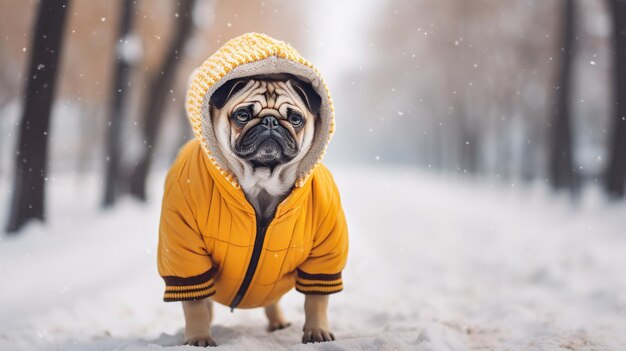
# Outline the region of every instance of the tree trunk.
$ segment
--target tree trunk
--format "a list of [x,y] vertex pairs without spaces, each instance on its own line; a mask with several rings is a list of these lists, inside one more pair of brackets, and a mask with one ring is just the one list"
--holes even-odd
[[103,207],[109,207],[113,205],[116,199],[118,192],[118,187],[120,182],[119,171],[121,148],[121,139],[122,127],[126,102],[130,89],[130,84],[129,73],[131,64],[129,54],[130,49],[124,46],[133,44],[128,42],[129,35],[131,31],[132,24],[135,11],[135,0],[122,0],[121,13],[121,17],[116,47],[115,72],[110,100],[110,107],[107,134],[107,140],[105,162],[105,187],[104,192]]
[[57,71],[61,49],[66,16],[69,5],[69,0],[43,0],[39,2],[32,44],[29,69],[20,125],[20,131],[15,160],[15,177],[13,191],[13,196],[7,229],[9,233],[17,232],[30,220],[35,219],[44,220],[44,187],[47,174],[47,164],[48,132]]
[[146,180],[154,155],[156,143],[168,97],[168,93],[173,83],[176,68],[182,55],[182,51],[191,32],[192,26],[192,13],[195,0],[180,0],[176,6],[176,31],[171,42],[167,55],[159,70],[152,78],[148,95],[144,102],[143,117],[143,126],[144,138],[142,154],[131,175],[130,182],[130,194],[144,202],[146,198]]
[[549,161],[549,176],[552,186],[556,189],[566,189],[576,193],[578,182],[573,157],[572,124],[569,105],[571,93],[573,70],[572,64],[575,40],[575,0],[563,0],[563,11],[561,47],[559,49],[561,60],[557,79],[556,96],[553,107],[551,129],[551,143]]
[[613,133],[609,153],[610,153],[609,160],[605,183],[606,190],[611,198],[623,198],[625,194],[626,180],[626,0],[610,0],[613,20],[614,46],[614,70],[613,78],[614,80],[614,118],[612,129]]

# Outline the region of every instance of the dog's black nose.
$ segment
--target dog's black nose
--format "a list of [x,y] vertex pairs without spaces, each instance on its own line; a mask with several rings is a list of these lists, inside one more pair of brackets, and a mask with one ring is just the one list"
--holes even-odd
[[271,116],[266,116],[262,119],[261,124],[266,127],[266,128],[271,130],[276,128],[279,126],[279,122],[278,121],[275,117],[270,115]]

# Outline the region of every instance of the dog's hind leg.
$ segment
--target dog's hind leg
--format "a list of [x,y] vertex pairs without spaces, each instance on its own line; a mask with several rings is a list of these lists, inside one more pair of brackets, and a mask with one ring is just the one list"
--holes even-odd
[[278,301],[273,304],[265,307],[265,313],[267,317],[269,322],[268,329],[270,332],[282,329],[289,327],[292,324],[286,320],[283,313]]

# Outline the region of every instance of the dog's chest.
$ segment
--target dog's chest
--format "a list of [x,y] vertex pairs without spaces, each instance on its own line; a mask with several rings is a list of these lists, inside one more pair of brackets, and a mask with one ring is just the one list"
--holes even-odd
[[257,222],[263,227],[267,226],[274,216],[277,208],[280,203],[286,198],[288,194],[274,196],[270,194],[264,190],[261,190],[254,196],[247,195],[248,200],[251,204],[255,210]]
[[270,215],[262,217],[253,215],[248,211],[236,206],[231,206],[227,202],[215,203],[209,214],[209,218],[199,220],[206,248],[213,262],[220,267],[220,274],[216,280],[221,284],[230,281],[239,281],[243,276],[252,259],[256,247],[261,246],[260,254],[257,259],[258,265],[255,270],[255,282],[259,284],[272,284],[281,279],[286,274],[295,270],[299,264],[308,257],[316,230],[319,226],[317,212],[308,206],[310,202],[303,198],[283,209],[273,210],[269,206],[266,212],[274,212]]

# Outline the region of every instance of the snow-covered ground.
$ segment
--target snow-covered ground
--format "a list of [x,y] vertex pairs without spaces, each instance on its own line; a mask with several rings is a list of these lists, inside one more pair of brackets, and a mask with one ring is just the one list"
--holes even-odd
[[[218,305],[212,333],[223,350],[561,350],[626,350],[626,204],[608,205],[592,189],[585,194],[579,206],[572,206],[563,198],[553,196],[540,187],[493,185],[484,182],[452,180],[414,170],[363,168],[340,168],[331,166],[341,190],[351,232],[350,259],[345,273],[345,291],[331,298],[330,319],[339,341],[326,344],[300,345],[303,296],[293,291],[283,299],[284,309],[294,326],[271,334],[266,332],[262,310],[229,310]],[[32,225],[18,238],[1,237],[0,244],[0,350],[157,350],[180,344],[183,322],[180,304],[161,302],[163,284],[157,274],[155,253],[162,177],[153,177],[153,200],[145,207],[128,200],[112,211],[102,213],[97,210],[99,184],[97,179],[78,181],[71,176],[50,180],[50,222],[46,226]],[[0,184],[0,213],[6,214],[8,184]],[[191,350],[187,345],[171,349]]]

